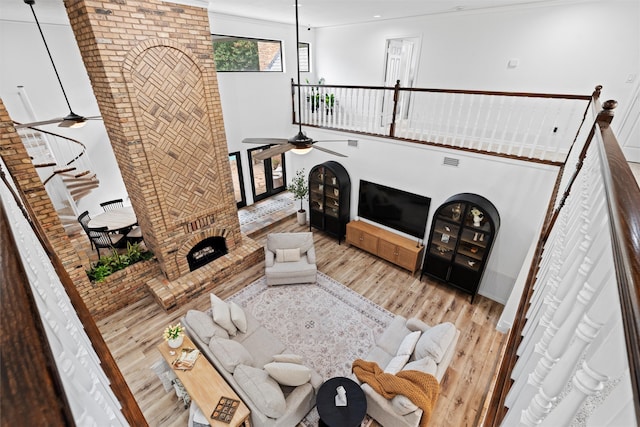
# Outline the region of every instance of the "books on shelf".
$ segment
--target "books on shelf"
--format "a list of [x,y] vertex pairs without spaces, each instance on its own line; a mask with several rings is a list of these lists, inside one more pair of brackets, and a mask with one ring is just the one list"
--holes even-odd
[[188,370],[192,369],[196,362],[201,352],[197,349],[189,348],[182,348],[181,354],[176,358],[172,364],[174,369],[183,370]]

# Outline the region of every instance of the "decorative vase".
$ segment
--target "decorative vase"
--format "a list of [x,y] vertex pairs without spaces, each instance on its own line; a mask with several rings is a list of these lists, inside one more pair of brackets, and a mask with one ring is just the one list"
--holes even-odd
[[297,211],[297,221],[299,225],[306,225],[306,211]]
[[182,344],[185,336],[181,335],[180,336],[174,339],[171,339],[167,340],[167,342],[170,348],[174,348],[175,349],[179,348]]

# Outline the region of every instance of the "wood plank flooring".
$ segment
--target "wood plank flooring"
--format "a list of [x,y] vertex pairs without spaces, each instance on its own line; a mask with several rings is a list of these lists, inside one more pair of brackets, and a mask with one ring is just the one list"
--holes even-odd
[[[320,232],[315,232],[314,236],[319,270],[390,311],[406,317],[415,316],[430,324],[451,320],[461,331],[456,354],[441,384],[441,393],[430,423],[432,427],[450,426],[459,427],[477,425],[484,401],[497,365],[498,357],[506,337],[495,329],[503,306],[479,295],[471,306],[469,296],[425,277],[420,281],[418,272],[414,277],[407,271],[344,243],[339,245],[337,241]],[[155,348],[161,341],[162,332],[167,325],[175,322],[191,308],[206,310],[210,305],[208,295],[204,295],[171,313],[164,312],[150,296],[97,323],[145,416],[151,426],[187,426],[188,414],[173,392],[167,393],[150,367],[162,357]],[[219,284],[214,291],[222,298],[227,298],[263,275],[264,266],[261,262],[228,281]],[[279,231],[292,232],[309,230],[290,218],[267,231],[252,234],[255,241],[264,244],[266,233]]]

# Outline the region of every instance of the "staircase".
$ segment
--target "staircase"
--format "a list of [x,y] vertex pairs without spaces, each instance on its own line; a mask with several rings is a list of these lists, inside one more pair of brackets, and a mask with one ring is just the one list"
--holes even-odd
[[77,212],[76,203],[99,186],[99,181],[86,152],[86,146],[79,141],[57,134],[32,127],[18,129],[18,133],[54,205],[64,227],[70,234],[80,229],[77,219]]

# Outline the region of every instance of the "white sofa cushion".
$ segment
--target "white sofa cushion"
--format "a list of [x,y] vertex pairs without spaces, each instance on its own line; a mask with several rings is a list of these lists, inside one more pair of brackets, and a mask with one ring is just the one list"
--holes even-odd
[[276,255],[275,262],[294,262],[300,260],[300,248],[294,248],[290,249],[276,249]]
[[384,373],[394,374],[398,373],[405,365],[409,358],[409,354],[399,355],[393,357],[388,363],[384,369]]
[[419,371],[430,374],[435,376],[437,371],[438,367],[435,361],[430,357],[428,356],[421,359],[409,362],[404,366],[402,370],[414,370]]
[[405,355],[410,356],[413,352],[422,332],[420,331],[415,331],[410,333],[404,338],[399,347],[396,353],[397,356]]
[[436,363],[440,363],[447,349],[456,335],[456,328],[451,322],[446,322],[437,325],[424,332],[416,344],[415,353],[415,360],[422,359],[428,356],[432,357]]
[[398,394],[391,399],[391,405],[394,411],[403,416],[415,411],[418,409],[418,406],[413,403],[409,398],[403,395]]
[[210,297],[212,312],[213,320],[218,324],[227,330],[228,334],[232,337],[236,335],[237,331],[236,327],[231,320],[231,316],[229,306],[227,303],[215,295],[210,293]]
[[311,370],[307,367],[301,364],[280,362],[272,362],[264,366],[265,371],[281,385],[297,387],[298,386],[308,382],[311,378]]
[[248,396],[258,409],[268,417],[273,418],[278,418],[284,414],[286,410],[286,403],[284,395],[278,383],[264,370],[244,365],[238,365],[233,375],[237,383]]
[[196,310],[189,310],[186,315],[186,320],[196,334],[205,342],[209,342],[212,337],[215,336],[223,338],[229,338],[228,331],[215,323],[209,314]]
[[273,358],[274,362],[282,362],[287,363],[304,364],[304,357],[296,354],[286,353],[288,354],[282,354],[274,355]]
[[253,365],[253,358],[249,352],[241,343],[228,339],[213,337],[209,344],[209,348],[227,371],[233,373],[236,367],[241,364],[246,365]]
[[230,313],[230,317],[232,322],[239,332],[243,333],[247,333],[248,324],[246,316],[243,309],[236,302],[230,301],[228,305]]

